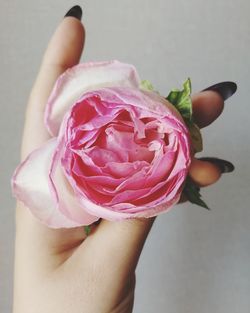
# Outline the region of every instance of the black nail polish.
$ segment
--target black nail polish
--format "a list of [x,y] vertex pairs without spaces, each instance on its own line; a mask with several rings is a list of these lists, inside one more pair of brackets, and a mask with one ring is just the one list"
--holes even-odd
[[228,173],[233,172],[235,168],[233,164],[230,162],[222,159],[211,157],[201,157],[203,158],[199,158],[199,160],[206,161],[210,162],[218,166],[220,169],[222,173]]
[[82,10],[80,6],[79,5],[75,5],[77,6],[73,6],[66,14],[65,17],[69,17],[69,16],[77,18],[79,20],[81,20],[82,16]]
[[237,88],[237,84],[233,82],[228,81],[226,82],[222,82],[211,86],[203,90],[204,91],[210,91],[208,90],[214,91],[219,93],[224,100],[224,101],[228,99],[230,97],[236,92]]

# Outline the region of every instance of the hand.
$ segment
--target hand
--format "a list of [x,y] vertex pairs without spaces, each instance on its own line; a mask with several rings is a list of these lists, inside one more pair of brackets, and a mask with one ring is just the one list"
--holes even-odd
[[[141,219],[116,222],[101,221],[101,223],[91,228],[91,234],[86,238],[83,228],[52,230],[39,223],[22,204],[18,203],[16,215],[16,244],[14,294],[14,313],[73,313],[132,312],[135,283],[135,270],[145,241],[153,223],[154,219]],[[32,89],[28,103],[22,145],[22,158],[26,157],[30,152],[47,140],[49,136],[44,126],[43,120],[44,110],[48,97],[58,76],[68,68],[78,63],[83,49],[85,33],[83,26],[79,20],[80,8],[74,8],[63,20],[58,27],[49,44],[46,52],[37,78]],[[214,91],[205,91],[193,96],[193,107],[195,120],[201,127],[206,126],[216,119],[223,110],[223,99],[219,93]],[[221,174],[220,167],[213,162],[199,161],[194,158],[190,171],[190,176],[202,187],[216,182]]]

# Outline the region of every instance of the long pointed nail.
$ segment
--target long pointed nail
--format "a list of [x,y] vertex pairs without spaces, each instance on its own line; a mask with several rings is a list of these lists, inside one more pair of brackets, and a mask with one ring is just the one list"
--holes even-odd
[[214,91],[220,94],[224,101],[228,99],[230,97],[236,92],[237,88],[237,84],[233,82],[227,81],[226,82],[222,82],[211,86],[203,90],[204,91],[210,91],[208,90]]
[[68,17],[69,16],[77,18],[79,20],[81,20],[82,16],[82,10],[80,6],[79,5],[75,5],[77,6],[73,6],[66,14],[65,17]]
[[233,172],[235,168],[233,164],[230,162],[222,159],[211,157],[201,157],[203,158],[199,158],[199,160],[210,162],[218,166],[220,169],[222,173],[228,173]]

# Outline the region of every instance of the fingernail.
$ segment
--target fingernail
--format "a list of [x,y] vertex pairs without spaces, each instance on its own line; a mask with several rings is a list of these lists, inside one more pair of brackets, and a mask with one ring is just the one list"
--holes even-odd
[[77,6],[73,6],[66,14],[65,17],[69,17],[69,16],[77,18],[79,20],[81,20],[82,16],[82,10],[80,6],[79,5],[75,5]]
[[203,158],[199,158],[199,160],[206,161],[210,162],[218,166],[220,169],[222,173],[228,173],[233,172],[235,168],[233,164],[230,162],[222,159],[211,157],[201,157]]
[[211,86],[203,90],[204,91],[214,91],[220,94],[224,101],[228,99],[230,97],[236,92],[237,88],[237,84],[233,82],[228,81],[226,82],[222,82]]

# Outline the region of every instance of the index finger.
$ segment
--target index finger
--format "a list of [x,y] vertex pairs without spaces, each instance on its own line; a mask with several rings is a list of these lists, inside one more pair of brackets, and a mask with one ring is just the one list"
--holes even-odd
[[[48,47],[43,58],[39,73],[32,89],[27,107],[25,127],[24,128],[22,148],[22,157],[23,159],[31,152],[46,142],[49,136],[44,124],[44,112],[47,101],[57,77],[68,68],[78,63],[83,49],[85,34],[84,28],[80,21],[80,16],[81,8],[78,6],[71,9],[66,15],[57,28],[49,43]],[[82,239],[83,233],[82,229],[58,230],[50,229],[43,225],[18,201],[16,220],[16,257],[19,263],[28,264],[32,259],[35,267],[35,259],[40,266],[41,262],[47,262],[46,258],[41,258],[41,255],[47,255],[47,251],[51,254],[51,249],[58,251],[63,248],[71,246],[72,242],[76,242]],[[24,278],[19,280],[22,281],[27,280]],[[24,271],[23,275],[25,276],[26,272]],[[50,257],[47,261],[50,262]],[[73,11],[77,9],[77,12]]]
[[39,146],[49,138],[49,135],[44,125],[44,110],[49,96],[56,80],[66,69],[73,66],[78,63],[84,46],[85,32],[84,28],[81,22],[80,23],[81,14],[79,15],[81,11],[80,7],[77,7],[78,15],[71,11],[75,9],[74,6],[67,14],[65,18],[60,23],[51,39],[44,55],[38,75],[31,92],[27,108],[25,125],[23,137],[22,152],[22,158],[26,157],[29,153]]

